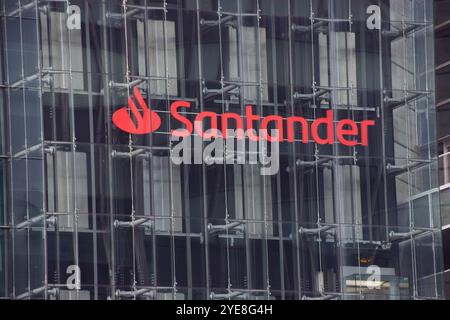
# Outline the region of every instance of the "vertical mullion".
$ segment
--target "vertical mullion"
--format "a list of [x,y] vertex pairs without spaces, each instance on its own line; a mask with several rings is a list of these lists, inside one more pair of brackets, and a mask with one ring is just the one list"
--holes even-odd
[[[3,93],[2,97],[4,105],[4,110],[2,110],[2,117],[4,125],[1,134],[3,135],[2,140],[3,146],[2,151],[6,154],[2,160],[5,171],[5,180],[3,184],[5,192],[12,183],[11,170],[11,162],[9,149],[10,141],[10,109],[9,70],[7,59],[7,32],[2,30],[6,30],[5,2],[0,3],[0,13],[3,17],[0,17],[0,24],[2,27],[0,31],[0,49],[2,54],[3,71],[4,75],[2,78],[3,82],[1,85]],[[3,279],[4,283],[5,296],[9,296],[12,289],[12,295],[14,298],[14,243],[13,239],[14,233],[14,229],[5,229],[4,234],[5,243],[3,244],[4,260],[4,266],[5,270]],[[13,216],[11,208],[12,203],[7,195],[3,196],[4,201],[3,210],[4,208],[5,215],[2,222],[5,226],[10,224],[14,225],[13,220]],[[11,255],[7,254],[11,251]]]
[[[333,158],[332,162],[334,171],[333,172],[334,183],[333,187],[334,199],[334,208],[336,215],[339,233],[338,234],[338,243],[336,244],[337,258],[338,265],[342,265],[344,258],[344,254],[341,241],[342,237],[346,237],[345,226],[345,209],[342,201],[342,191],[339,187],[343,185],[343,166],[339,162],[339,148],[334,143],[332,147]],[[330,79],[329,84],[331,88],[331,94],[330,109],[333,110],[333,114],[335,115],[336,105],[339,101],[339,90],[337,89],[339,82],[339,71],[334,63],[334,62],[338,63],[337,58],[338,54],[337,50],[338,46],[337,41],[337,34],[335,30],[336,25],[334,20],[336,8],[332,2],[328,5],[328,13],[330,20],[329,25],[330,29],[329,44],[329,51]],[[340,289],[343,297],[345,298],[344,287],[345,289],[345,283],[343,271],[341,270],[339,275],[340,281]],[[335,124],[333,124],[333,130],[335,130]]]
[[[278,222],[277,220],[278,228],[278,234],[279,262],[280,271],[279,272],[280,277],[281,293],[281,299],[284,300],[285,299],[284,268],[284,258],[283,251],[284,253],[283,238],[283,222],[282,217],[281,194],[281,178],[279,172],[276,177],[276,186],[277,204]],[[270,20],[271,34],[272,42],[271,40],[272,59],[271,63],[272,67],[273,79],[273,96],[274,104],[276,107],[276,114],[279,115],[278,92],[278,83],[277,64],[276,66],[277,59],[276,30],[275,1],[271,1],[270,9],[270,13],[273,14]],[[268,268],[268,284],[270,287],[270,277],[269,262],[267,262]],[[271,222],[274,228],[275,222],[272,214],[272,220]],[[269,254],[267,248],[267,261],[269,261]],[[273,203],[275,202],[272,198],[272,211],[274,208]]]
[[[73,85],[73,79],[74,77],[72,67],[71,32],[69,28],[67,43],[68,43],[69,77],[69,100],[70,116],[71,138],[71,147],[72,161],[68,163],[72,166],[73,177],[71,183],[73,193],[72,197],[73,203],[69,210],[73,210],[72,214],[73,222],[73,233],[74,255],[74,263],[79,269],[78,234],[78,219],[77,196],[77,168],[76,153],[77,147],[76,143],[75,120],[75,107]],[[78,301],[80,288],[77,285],[76,290],[76,298]],[[63,52],[64,41],[63,37],[61,41],[62,50]],[[67,1],[65,6],[66,12],[70,2]],[[67,12],[64,16],[66,21],[68,16]],[[64,26],[61,26],[61,30],[63,30]],[[66,74],[66,70],[63,70],[64,74]],[[77,282],[80,280],[77,277]],[[68,195],[69,198],[72,195]],[[61,37],[63,36],[61,32]]]
[[[22,104],[24,119],[24,136],[25,142],[24,149],[26,152],[28,147],[27,139],[26,110],[25,77],[24,71],[23,40],[23,25],[22,8],[21,0],[18,0],[19,15],[20,41],[20,46],[21,76],[22,84],[19,90],[22,90]],[[31,263],[30,244],[31,226],[26,228],[27,246],[27,270],[28,290],[29,296],[31,299]],[[24,157],[25,165],[25,171],[26,179],[25,183],[26,193],[26,220],[30,220],[29,209],[29,184],[28,180],[29,172],[29,167],[28,163],[29,159],[29,155],[27,151]]]
[[[432,65],[435,65],[434,56],[429,57],[427,48],[429,47],[428,43],[429,41],[428,37],[428,33],[429,23],[427,17],[428,9],[429,7],[433,8],[433,6],[426,3],[425,1],[424,5],[425,9],[424,19],[425,25],[424,35],[425,67],[425,77],[426,87],[425,89],[427,93],[431,91],[428,76],[428,68],[430,64],[430,59],[433,61]],[[436,240],[435,231],[433,231],[432,238],[433,239],[432,243],[434,271],[434,276],[435,294],[436,298],[439,298],[438,281],[438,277],[437,275],[440,269],[437,265],[436,261],[438,260],[436,250],[436,243],[439,243],[439,240]],[[431,225],[432,229],[435,230],[437,224],[440,229],[441,223],[434,221],[435,216],[433,212],[435,205],[433,201],[433,194],[429,194],[429,210]],[[432,116],[430,116],[430,99],[427,94],[427,99],[426,103],[427,107],[427,119],[432,119]],[[437,135],[435,134],[431,135],[430,120],[428,120],[427,127],[428,131],[427,133],[428,139],[427,143],[430,141],[430,137]],[[428,145],[428,159],[432,159],[431,147]],[[432,181],[432,166],[429,170],[430,177],[430,181]],[[431,85],[433,90],[435,90],[435,86],[434,81]],[[431,12],[432,19],[434,19],[434,11]],[[437,193],[438,197],[439,200],[439,193]],[[440,207],[439,210],[439,216],[440,214]],[[431,24],[432,26],[435,24]]]
[[[193,270],[192,265],[192,252],[191,241],[192,237],[191,232],[190,200],[189,190],[189,174],[188,167],[186,166],[180,168],[180,179],[182,173],[184,186],[182,190],[184,197],[184,206],[182,203],[182,218],[181,222],[184,223],[186,230],[186,236],[185,240],[186,244],[186,258],[187,290],[187,299],[191,301],[193,294],[193,287],[192,274]],[[176,40],[176,45],[178,56],[179,75],[177,81],[180,79],[180,92],[179,96],[183,98],[187,98],[185,81],[189,81],[185,68],[185,53],[184,40],[184,21],[183,17],[184,11],[183,6],[179,3],[177,3],[177,25],[175,26],[178,34],[178,44]]]
[[[297,298],[301,300],[302,294],[301,282],[300,253],[300,245],[298,229],[299,223],[298,214],[298,210],[299,202],[297,190],[298,190],[297,179],[298,179],[295,155],[296,155],[296,148],[294,143],[292,146],[292,156],[291,156],[293,184],[294,202],[293,218],[294,222],[294,227],[292,231],[294,232],[293,247],[292,252],[295,257],[296,261],[295,267],[296,275],[297,279],[296,279],[298,291],[297,292]],[[293,73],[293,42],[292,21],[293,15],[292,10],[293,2],[292,0],[288,0],[289,42],[289,96],[290,108],[291,114],[295,115],[294,100]]]
[[[148,194],[150,206],[149,205],[150,210],[149,215],[153,217],[153,229],[150,236],[152,240],[152,248],[151,253],[152,259],[151,264],[151,268],[153,276],[151,279],[151,285],[157,287],[157,272],[156,261],[157,257],[156,252],[157,248],[156,241],[155,227],[156,225],[157,219],[155,219],[155,206],[153,194],[155,184],[153,180],[154,179],[152,166],[153,162],[153,154],[151,151],[148,161],[148,166],[149,182],[151,186]],[[146,1],[145,6],[143,23],[144,37],[144,58],[146,65],[145,71],[145,75],[150,80],[146,80],[147,98],[148,103],[151,99],[151,73],[152,73],[150,60],[149,55],[149,48],[148,43],[149,35],[149,31],[148,6]],[[153,150],[153,134],[150,134],[148,138],[148,142],[150,150]]]
[[95,161],[95,143],[94,130],[93,107],[92,70],[90,28],[90,8],[87,0],[84,0],[84,6],[86,11],[85,16],[86,58],[86,62],[87,82],[88,90],[89,126],[90,130],[89,134],[90,144],[90,159],[91,173],[89,178],[91,179],[91,199],[95,199],[92,202],[92,222],[93,258],[94,294],[94,299],[98,300],[98,267],[97,263],[98,259],[97,254],[97,221],[96,192]]
[[[262,183],[263,196],[264,214],[263,224],[264,222],[263,230],[263,234],[264,238],[262,247],[263,265],[263,269],[265,288],[266,292],[265,297],[268,298],[270,291],[269,267],[268,258],[268,215],[267,200],[268,196],[266,192],[271,192],[272,188],[270,187],[269,191],[266,188],[267,184],[265,183],[267,182],[271,183],[271,176],[261,176],[260,180]],[[260,4],[259,0],[256,0],[257,8],[256,7],[257,13],[256,17],[257,19],[257,27],[256,31],[257,41],[257,47],[258,57],[257,55],[259,70],[259,86],[258,95],[261,108],[263,108],[263,93],[262,74],[263,62],[261,56],[261,29],[260,25],[261,21],[261,13]],[[274,113],[278,115],[278,109],[276,103],[274,103]],[[267,32],[265,32],[266,39],[266,59],[267,57]],[[274,150],[271,150],[273,157]],[[272,202],[270,206],[272,212]],[[277,153],[276,157],[280,157]],[[273,211],[272,213],[272,220],[273,218]],[[267,65],[267,60],[265,62]],[[279,135],[279,132],[276,134]],[[272,200],[272,197],[269,198]]]
[[[127,4],[127,0],[123,0],[122,3],[123,20],[124,26],[123,32],[125,43],[125,52],[126,74],[127,102],[130,97],[130,89],[131,91],[130,80],[131,73],[130,66],[130,50],[131,43],[129,43],[128,34]],[[129,168],[131,195],[131,222],[133,223],[136,219],[135,215],[135,211],[134,190],[135,189],[133,171],[133,155],[134,143],[133,139],[132,134],[128,134],[128,147],[129,157],[128,157],[130,169]],[[132,223],[131,232],[131,238],[132,266],[132,282],[131,287],[133,292],[137,292],[136,283],[136,247],[135,243],[136,239],[135,232],[136,227]],[[135,300],[136,296],[132,299]]]
[[[175,301],[176,297],[177,286],[176,275],[176,265],[175,242],[175,237],[174,230],[175,224],[173,196],[173,164],[169,156],[167,160],[169,163],[169,191],[170,213],[170,233],[171,253],[172,285],[172,297]],[[170,86],[169,82],[168,55],[167,50],[168,46],[167,39],[167,4],[166,0],[164,0],[164,18],[163,27],[164,49],[164,59],[165,96],[167,108],[170,104],[169,93]],[[169,132],[171,129],[171,124],[170,117],[168,117],[168,124]],[[169,148],[171,143],[169,142]]]
[[[314,222],[314,228],[320,228],[321,223],[320,210],[320,167],[318,162],[319,158],[319,148],[317,144],[315,144],[315,158],[316,162],[313,169],[313,173],[315,177],[315,181],[316,213],[316,219]],[[314,41],[315,37],[314,32],[314,19],[315,13],[313,10],[313,5],[311,0],[310,4],[311,8],[310,7],[311,13],[310,17],[311,25],[311,48],[312,56],[311,54],[312,66],[312,82],[311,86],[313,95],[316,91],[316,66],[315,59],[316,57],[314,45],[315,45]],[[319,271],[323,272],[322,249],[322,242],[319,242],[317,246],[317,257],[319,265],[318,264]],[[313,115],[314,120],[318,118],[316,107],[313,111],[314,117]],[[317,40],[318,50],[316,51],[320,51],[320,44]],[[329,60],[325,62],[330,66],[332,65]],[[328,42],[332,36],[331,33],[328,37]],[[312,283],[318,283],[317,278]],[[305,240],[305,242],[309,247],[308,241],[309,240]],[[331,57],[328,53],[326,57]],[[318,237],[322,236],[319,232]],[[317,277],[316,273],[312,276]],[[327,46],[324,50],[328,50]],[[331,71],[327,68],[329,73]],[[316,288],[319,290],[321,288]],[[330,85],[330,82],[327,83]]]
[[[109,212],[110,210],[109,219],[109,231],[110,229],[109,239],[111,247],[110,257],[111,257],[109,273],[110,281],[110,287],[111,291],[109,297],[114,300],[116,299],[115,291],[116,293],[116,258],[114,238],[115,237],[114,218],[114,200],[113,196],[114,192],[113,185],[111,182],[113,175],[113,166],[114,164],[111,155],[113,151],[112,136],[112,126],[109,120],[107,122],[107,139],[108,169],[108,174],[110,181],[108,185],[108,190],[110,195],[109,200]],[[108,30],[110,26],[107,18],[109,14],[107,2],[102,2],[102,13],[103,49],[103,56],[105,73],[104,76],[105,78],[103,83],[105,96],[104,101],[105,101],[106,119],[111,119],[111,94],[109,85],[111,72],[110,65],[110,56],[108,53],[108,38],[111,42],[111,30]]]
[[[208,215],[207,193],[207,189],[206,168],[203,160],[201,165],[202,169],[202,202],[203,224],[203,232],[202,236],[204,239],[205,267],[205,283],[206,291],[205,293],[207,298],[210,298],[211,289],[210,286],[210,277],[209,254]],[[200,14],[200,0],[196,0],[196,12],[197,34],[198,69],[199,73],[199,107],[201,112],[204,111],[204,96],[203,91],[201,85],[203,75],[202,58],[201,35],[201,30],[200,23],[201,19]],[[202,144],[203,147],[203,141]]]
[[[46,202],[45,181],[45,166],[46,168],[45,162],[46,154],[45,156],[44,133],[43,113],[42,86],[43,88],[42,79],[42,75],[41,54],[40,38],[39,17],[40,19],[39,10],[39,6],[38,1],[35,1],[35,6],[36,36],[37,60],[37,68],[39,84],[39,100],[40,104],[39,106],[40,110],[41,144],[41,163],[42,173],[44,176],[42,180],[42,212],[45,216],[47,212]],[[48,251],[47,244],[48,234],[47,225],[44,218],[43,229],[44,266],[44,283],[45,289],[44,293],[45,295],[44,299],[48,299]]]
[[[223,42],[222,27],[222,16],[223,12],[222,3],[223,0],[218,0],[218,13],[219,47],[220,69],[221,100],[222,112],[223,114],[225,111],[225,105],[224,100],[225,96],[224,87],[224,70],[223,63],[224,65],[223,56],[223,47],[222,40]],[[228,228],[226,228],[226,236],[227,268],[228,283],[227,290],[230,295],[231,293],[231,286],[232,288],[231,278],[230,273],[231,275],[230,246],[230,236]],[[224,183],[225,215],[224,220],[226,225],[230,223],[229,218],[228,197],[227,188],[227,174],[226,163],[224,160],[223,167]]]

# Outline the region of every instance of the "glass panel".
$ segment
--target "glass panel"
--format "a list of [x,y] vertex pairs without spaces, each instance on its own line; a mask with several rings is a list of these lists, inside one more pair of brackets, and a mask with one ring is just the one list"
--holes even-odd
[[[369,0],[212,0],[164,1],[160,0],[42,1],[0,1],[0,207],[0,296],[24,299],[314,299],[440,299],[443,295],[441,222],[448,225],[448,142],[437,143],[436,123],[445,124],[445,116],[436,118],[436,109],[446,115],[448,92],[434,82],[435,73],[446,80],[446,58],[437,54],[438,69],[434,65],[435,35],[443,37],[442,27],[433,27],[432,0],[373,1]],[[239,141],[246,148],[236,157],[244,163],[232,163],[231,147],[218,141],[213,165],[203,153],[211,141],[203,141],[182,151],[185,159],[197,160],[196,164],[174,162],[173,130],[185,128],[206,115],[217,116],[219,130],[224,119],[243,130],[278,127],[289,138],[279,144],[278,171],[265,176],[262,161],[250,162],[262,153],[251,149],[251,136]],[[127,131],[138,124],[148,106],[162,121],[154,131],[138,135]],[[171,109],[179,101],[188,102],[175,117]],[[202,122],[202,129],[208,129],[213,120]],[[443,39],[438,41],[437,48],[445,47]],[[438,11],[437,22],[445,22]]]

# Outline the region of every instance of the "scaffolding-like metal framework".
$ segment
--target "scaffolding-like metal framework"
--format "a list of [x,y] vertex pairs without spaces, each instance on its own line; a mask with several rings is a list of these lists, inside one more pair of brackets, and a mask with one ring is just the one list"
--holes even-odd
[[[0,0],[0,85],[1,129],[0,296],[19,299],[438,299],[442,297],[440,224],[435,121],[432,0],[80,0],[62,1],[40,0]],[[249,104],[257,115],[302,116],[313,121],[333,109],[334,119],[376,120],[376,128],[370,132],[368,147],[303,143],[300,138],[280,146],[280,172],[273,176],[261,176],[257,165],[174,165],[170,160],[170,131],[179,127],[167,110],[174,100],[189,100],[191,108],[183,113],[190,118],[203,111],[244,113]],[[147,136],[127,135],[113,126],[112,113],[124,106],[137,85],[149,105],[161,115],[163,126]],[[74,5],[80,9],[80,28],[70,26],[67,21],[78,18]],[[379,270],[374,290],[371,269]],[[379,19],[379,27],[369,25],[368,19]]]

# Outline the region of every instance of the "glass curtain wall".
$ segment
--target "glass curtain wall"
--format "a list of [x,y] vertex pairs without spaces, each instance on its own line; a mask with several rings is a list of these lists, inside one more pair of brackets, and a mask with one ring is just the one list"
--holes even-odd
[[[0,0],[0,99],[1,115],[0,180],[0,297],[19,299],[438,299],[442,297],[440,220],[435,128],[433,11],[432,0],[70,0]],[[255,115],[303,116],[310,121],[323,117],[332,109],[335,125],[340,119],[374,120],[376,125],[369,131],[368,146],[343,147],[337,140],[327,145],[302,141],[299,133],[294,142],[280,144],[280,171],[272,176],[261,176],[259,165],[177,165],[172,162],[170,132],[181,124],[169,116],[169,106],[176,100],[190,101],[191,107],[182,111],[190,120],[203,111],[240,113],[245,118],[245,107],[250,104]],[[137,86],[149,106],[163,118],[161,128],[149,135],[129,135],[113,126],[112,113],[126,105]]]

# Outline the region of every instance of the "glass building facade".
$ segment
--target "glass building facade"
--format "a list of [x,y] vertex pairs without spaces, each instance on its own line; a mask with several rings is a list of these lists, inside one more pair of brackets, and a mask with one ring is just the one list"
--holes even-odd
[[434,0],[435,11],[434,19],[435,29],[435,62],[436,84],[437,133],[438,141],[440,191],[442,236],[444,259],[444,276],[445,288],[447,299],[450,299],[450,179],[449,175],[450,171],[450,140],[449,121],[450,101],[449,97],[450,87],[449,81],[450,61],[450,47],[448,46],[450,34],[450,1],[446,0]]
[[[443,297],[443,273],[436,125],[433,0],[50,0],[0,0],[0,297],[18,299],[438,299]],[[230,111],[244,116],[248,104],[258,116],[303,117],[313,122],[331,110],[335,119],[374,120],[376,125],[369,130],[368,145],[344,146],[337,141],[323,145],[297,137],[293,143],[280,143],[280,169],[276,175],[262,176],[259,165],[201,164],[174,164],[170,157],[173,144],[169,133],[181,125],[168,114],[172,101],[188,101],[192,106],[183,113],[190,118],[203,111],[221,114]],[[112,114],[126,105],[137,86],[148,104],[163,119],[160,129],[148,135],[132,135],[122,132],[112,122]]]

